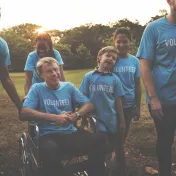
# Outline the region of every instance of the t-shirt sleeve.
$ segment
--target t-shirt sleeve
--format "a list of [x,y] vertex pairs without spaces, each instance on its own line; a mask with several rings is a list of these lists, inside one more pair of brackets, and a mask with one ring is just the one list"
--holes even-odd
[[60,54],[59,51],[55,50],[54,51],[55,57],[59,64],[59,65],[63,65],[64,63]]
[[26,61],[24,71],[33,71],[36,66],[35,58],[34,58],[32,54],[29,54]]
[[156,37],[156,31],[155,27],[156,28],[153,23],[150,23],[146,28],[143,33],[140,43],[136,57],[137,56],[139,58],[147,59],[152,60],[154,59],[155,53]]
[[125,95],[122,85],[121,81],[120,80],[117,76],[115,76],[115,80],[114,93],[114,97],[116,98],[117,97],[121,97]]
[[135,74],[135,78],[139,78],[140,76],[140,63],[138,59],[136,57],[136,67]]
[[10,65],[11,64],[10,57],[9,49],[7,44],[2,41],[0,41],[0,64],[6,67]]
[[24,107],[27,107],[33,109],[37,109],[37,107],[39,104],[39,97],[36,84],[34,84],[30,89],[28,93],[27,97],[23,104]]
[[80,85],[79,89],[82,93],[88,97],[89,97],[89,76],[87,75],[85,75]]
[[72,99],[74,102],[75,103],[79,105],[82,105],[88,102],[90,102],[90,100],[84,95],[83,94],[83,93],[78,90],[74,85],[70,83],[70,87],[72,94]]

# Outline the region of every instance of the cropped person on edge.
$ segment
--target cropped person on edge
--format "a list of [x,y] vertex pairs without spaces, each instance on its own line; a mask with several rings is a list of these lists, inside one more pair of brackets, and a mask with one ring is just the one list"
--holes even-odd
[[[21,106],[22,108],[22,103],[17,92],[14,84],[9,75],[8,67],[11,63],[10,58],[9,49],[6,41],[0,37],[0,79],[1,83],[9,96],[12,100],[20,112]],[[1,17],[1,10],[0,12],[0,19]]]
[[141,73],[144,84],[147,94],[147,102],[149,106],[149,110],[152,117],[154,121],[157,133],[157,138],[156,151],[159,164],[159,176],[171,176],[172,158],[172,146],[174,141],[174,137],[176,128],[176,0],[167,0],[167,2],[170,7],[170,13],[166,16],[149,23],[144,31],[140,44],[137,55],[140,59],[141,69]]

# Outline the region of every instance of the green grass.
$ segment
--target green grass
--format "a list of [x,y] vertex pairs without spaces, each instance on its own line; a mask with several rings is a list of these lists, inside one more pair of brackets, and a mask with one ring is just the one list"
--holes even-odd
[[[65,76],[67,81],[70,82],[72,82],[76,87],[80,87],[79,86],[84,76],[88,71],[93,70],[91,69],[84,69],[80,70],[68,70],[64,71]],[[14,83],[18,93],[20,96],[21,97],[25,96],[24,95],[24,88],[25,80],[25,76],[24,72],[19,72],[21,73],[10,73],[10,76]],[[0,92],[4,94],[5,92],[3,88],[2,89],[2,85],[0,85]],[[143,84],[141,84],[142,86],[142,94],[144,95],[145,93]],[[144,97],[146,96],[143,96],[142,100],[144,100]]]
[[[82,79],[83,79],[83,77],[87,72],[91,70],[92,69],[85,69],[83,70],[74,70],[64,71],[65,76],[67,81],[71,82],[77,87],[79,87],[80,84]],[[20,72],[22,73],[10,73],[10,76],[14,83],[18,93],[20,96],[21,97],[25,96],[24,95],[24,88],[25,80],[25,76],[24,72]],[[2,89],[2,85],[0,85],[0,92],[4,94],[5,94],[5,92],[3,88]]]
[[[155,149],[156,137],[156,133],[153,122],[148,111],[148,108],[145,102],[145,92],[144,87],[141,80],[142,93],[141,112],[141,117],[139,121],[132,123],[129,135],[126,141],[126,149],[128,154],[127,157],[127,163],[131,168],[132,171],[135,170],[139,173],[134,175],[138,176],[144,175],[144,166],[151,166],[157,169]],[[12,102],[8,96],[2,96],[0,100],[0,104],[1,114],[0,118],[3,123],[0,123],[1,132],[0,139],[0,144],[1,148],[0,153],[1,157],[0,158],[0,164],[2,165],[1,170],[5,175],[14,176],[18,176],[19,162],[18,150],[19,150],[17,141],[18,141],[21,135],[27,128],[27,124],[18,120],[18,114],[14,104]],[[83,75],[92,69],[85,69],[83,70],[69,70],[64,71],[65,75],[67,81],[72,82],[78,88],[83,78]],[[24,97],[24,89],[25,77],[24,73],[10,73],[10,76],[13,80],[20,97]],[[176,161],[175,157],[176,153],[176,148],[174,148],[173,157],[175,163]],[[4,90],[0,84],[0,93],[6,94]],[[138,160],[142,157],[145,158],[142,160]],[[176,147],[176,140],[175,145]]]

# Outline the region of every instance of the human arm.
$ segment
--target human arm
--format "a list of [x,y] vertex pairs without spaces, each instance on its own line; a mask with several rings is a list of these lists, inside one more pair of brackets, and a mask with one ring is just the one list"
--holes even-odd
[[0,79],[3,86],[7,93],[14,103],[20,112],[22,105],[22,103],[19,96],[17,92],[14,84],[9,75],[8,68],[9,67],[6,67],[0,64]]
[[25,95],[27,95],[32,84],[32,80],[33,72],[31,71],[25,71],[25,79],[26,81],[24,87]]
[[32,84],[32,79],[36,66],[36,65],[38,58],[36,51],[34,51],[30,53],[29,54],[27,57],[27,58],[24,69],[25,75],[25,79],[26,79],[25,83],[24,88],[25,95],[27,95],[29,91]]
[[120,131],[124,132],[125,130],[125,123],[123,111],[123,106],[124,96],[125,94],[123,89],[122,84],[119,78],[120,77],[115,76],[114,79],[115,77],[115,82],[114,91],[113,95],[115,99],[115,106],[117,113],[117,117],[118,119],[116,120],[120,122]]
[[64,74],[63,67],[64,63],[60,54],[59,51],[55,50],[54,51],[55,57],[59,64],[60,68],[60,76],[61,74],[60,80],[62,81],[66,81]]
[[121,97],[116,97],[115,102],[116,109],[118,113],[117,119],[118,117],[119,119],[119,124],[120,122],[119,128],[120,126],[120,132],[122,132],[124,134],[126,126],[125,128],[125,121],[123,112],[123,108],[121,100]]
[[152,61],[148,60],[141,58],[140,60],[141,70],[141,74],[145,88],[146,88],[150,101],[151,111],[152,116],[158,118],[158,119],[162,119],[163,116],[162,107],[157,95],[157,94],[155,90],[154,84],[152,76],[151,66],[151,62]]
[[143,33],[140,44],[138,49],[137,56],[140,60],[141,75],[143,80],[143,82],[149,98],[150,99],[151,113],[152,116],[157,118],[161,119],[163,115],[162,108],[161,104],[156,92],[153,78],[152,73],[152,69],[155,68],[156,58],[156,46],[158,38],[158,31],[156,25],[156,23],[149,23]]
[[61,64],[60,69],[60,73],[61,77],[60,80],[64,82],[65,81],[66,81],[64,74],[63,67]]
[[121,99],[120,97],[116,97],[116,108],[119,113],[119,115],[120,121],[119,119],[120,125],[119,124],[120,130],[118,134],[117,145],[115,148],[115,151],[118,163],[119,163],[120,168],[119,170],[120,174],[126,176],[126,169],[125,165],[126,167],[125,158],[124,146],[125,138],[125,129],[126,129],[124,116],[123,112],[123,108],[122,104]]
[[41,84],[34,84],[30,89],[26,98],[23,104],[23,108],[22,108],[20,116],[20,120],[25,121],[30,121],[35,120],[33,121],[44,120],[53,121],[57,124],[61,125],[67,125],[72,122],[69,116],[69,112],[61,111],[60,110],[59,115],[57,111],[51,111],[51,114],[50,112],[41,110],[41,112],[37,109],[43,109],[41,108],[42,106],[40,102],[44,99],[41,96],[42,88]]
[[134,117],[135,115],[134,120],[139,120],[140,116],[141,104],[141,90],[140,77],[136,78],[135,79],[135,93],[136,107],[134,115]]
[[68,112],[64,112],[64,111],[60,114],[59,115],[46,113],[38,111],[37,110],[26,107],[23,107],[22,109],[19,117],[21,121],[25,121],[42,120],[52,121],[54,122],[58,125],[67,125],[71,123],[72,119],[70,117]]
[[78,115],[78,113],[80,117],[84,118],[84,116],[88,113],[92,112],[93,110],[93,104],[91,102],[87,102],[87,103],[83,105],[80,109],[77,109],[79,110],[71,114],[72,121],[75,121],[79,119]]
[[[80,114],[81,118],[82,117],[88,113],[92,112],[94,108],[93,105],[87,97],[88,96],[83,95],[87,93],[80,91],[80,89],[78,90],[77,88],[73,87],[73,95],[72,93],[73,99],[72,97],[73,101],[73,104],[76,104],[74,103],[81,105],[81,106],[73,115],[74,120],[77,120],[75,119],[77,115],[76,113]],[[80,86],[83,88],[82,86],[84,85]]]

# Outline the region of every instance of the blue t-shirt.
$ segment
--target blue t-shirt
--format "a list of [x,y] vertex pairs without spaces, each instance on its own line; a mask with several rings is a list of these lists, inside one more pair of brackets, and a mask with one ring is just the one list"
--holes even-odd
[[6,67],[10,65],[11,64],[9,50],[8,46],[5,40],[0,37],[0,64]]
[[[38,55],[36,51],[34,51],[30,53],[29,54],[27,58],[25,66],[24,71],[32,71],[33,73],[32,82],[32,86],[35,83],[44,82],[44,80],[43,79],[39,77],[37,70],[36,65],[39,59]],[[57,50],[54,50],[55,59],[58,61],[59,65],[63,65],[64,64],[60,54]]]
[[[52,90],[47,87],[44,81],[41,83],[36,83],[32,86],[24,103],[23,106],[26,107],[36,110],[36,109],[40,111],[41,112],[54,114],[58,114],[58,115],[63,111],[73,111],[73,104],[77,104],[81,105],[91,101],[86,97],[72,84],[68,82],[60,82],[60,85],[58,89]],[[54,124],[56,123],[52,121],[41,120],[39,123],[40,135],[42,135],[54,133],[62,133],[67,134],[75,132],[77,130],[75,126],[74,126],[72,122],[70,125],[62,127],[58,125]]]
[[122,86],[125,93],[123,105],[124,108],[133,107],[137,106],[136,105],[135,92],[135,79],[140,77],[140,64],[138,59],[134,56],[130,54],[127,54],[129,55],[125,58],[118,58],[118,59],[113,68],[113,72],[119,77],[122,83]]
[[[137,57],[150,60],[152,63],[152,75],[156,92],[161,103],[161,104],[165,104],[167,105],[172,104],[176,104],[176,24],[171,23],[164,17],[153,22],[149,23],[144,32],[141,40],[137,55]],[[149,99],[147,95],[147,101],[149,104]]]
[[118,118],[118,113],[116,108],[115,99],[124,95],[123,89],[120,81],[118,77],[114,74],[107,74],[104,76],[94,71],[92,71],[87,73],[84,77],[80,86],[79,90],[90,99],[94,106],[97,120],[97,126],[99,131],[107,131],[112,133],[117,132],[118,127],[117,116]]

